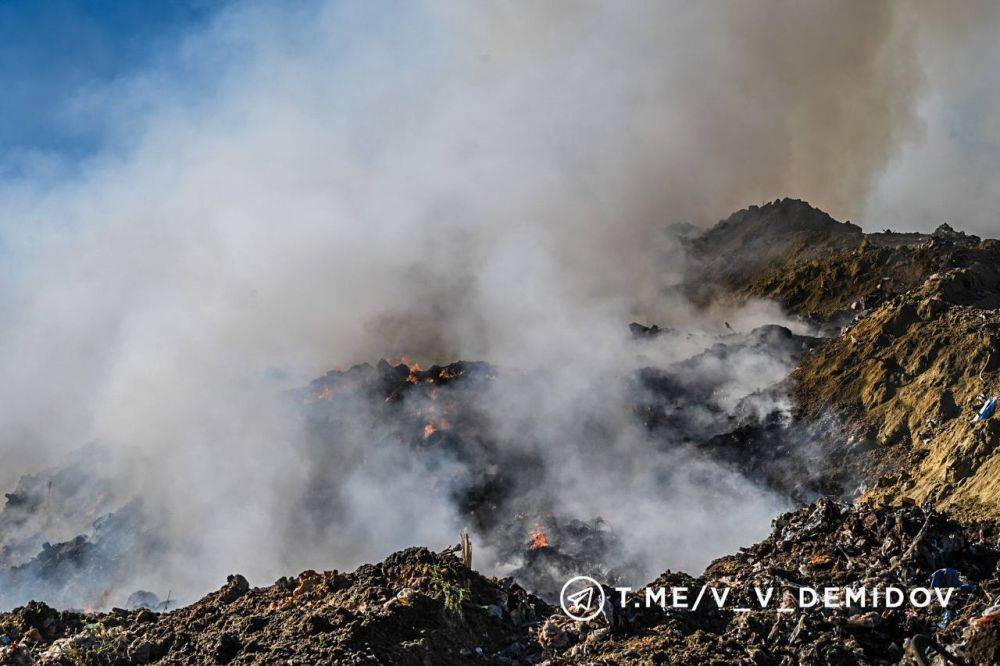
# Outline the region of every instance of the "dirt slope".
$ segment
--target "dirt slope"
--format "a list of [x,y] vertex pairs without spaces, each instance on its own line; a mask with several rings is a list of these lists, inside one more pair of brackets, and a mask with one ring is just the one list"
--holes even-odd
[[789,313],[810,319],[832,333],[831,338],[804,356],[792,378],[801,424],[822,424],[811,432],[823,447],[820,472],[851,478],[866,497],[892,501],[909,496],[969,518],[1000,519],[1000,417],[972,424],[972,418],[987,399],[1000,392],[1000,242],[967,235],[944,223],[933,234],[893,233],[864,234],[799,201],[783,200],[741,211],[690,242],[699,263],[691,282],[712,283],[716,299],[768,298],[780,302]]
[[791,257],[804,260],[858,247],[863,241],[864,235],[860,227],[849,223],[840,223],[824,212],[802,201],[793,199],[781,199],[759,206],[754,205],[736,212],[701,235],[689,240],[689,249],[702,274],[723,285],[741,286],[747,283],[748,278],[761,273],[774,266],[785,266]]
[[891,299],[803,360],[795,374],[798,401],[806,418],[834,411],[844,423],[848,439],[838,443],[856,453],[855,463],[872,485],[869,496],[891,499],[908,495],[974,518],[1000,518],[1000,418],[972,422],[984,402],[1000,390],[1000,262],[1000,242],[988,241],[976,248],[965,250],[958,258],[962,266],[936,273],[907,294]]
[[919,286],[927,277],[960,261],[956,256],[981,241],[943,224],[932,234],[885,232],[864,234],[856,225],[838,222],[822,211],[800,200],[784,199],[742,210],[687,242],[692,261],[686,292],[702,305],[715,299],[765,298],[781,302],[790,313],[822,321],[870,308]]

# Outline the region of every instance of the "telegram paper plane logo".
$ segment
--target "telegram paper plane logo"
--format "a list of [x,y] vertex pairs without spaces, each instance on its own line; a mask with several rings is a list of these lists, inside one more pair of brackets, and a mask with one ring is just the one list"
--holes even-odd
[[600,614],[604,606],[606,599],[603,587],[594,579],[588,576],[577,576],[572,578],[564,584],[560,597],[561,606],[566,615],[575,620],[584,622],[592,620]]

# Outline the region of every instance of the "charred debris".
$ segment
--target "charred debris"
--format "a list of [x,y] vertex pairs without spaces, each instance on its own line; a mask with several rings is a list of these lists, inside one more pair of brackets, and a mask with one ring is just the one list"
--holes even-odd
[[[751,607],[749,613],[708,604],[699,609],[642,606],[581,623],[526,590],[513,578],[487,578],[465,567],[455,548],[439,553],[413,547],[350,573],[307,571],[264,588],[251,588],[243,577],[233,574],[222,588],[189,606],[161,614],[145,608],[93,613],[57,610],[36,601],[0,617],[1,654],[7,664],[146,663],[326,663],[667,664],[995,664],[1000,657],[1000,623],[997,532],[986,526],[965,526],[931,509],[915,506],[859,506],[823,499],[775,519],[772,532],[764,541],[713,562],[699,578],[668,571],[649,584],[651,588],[710,585],[729,588],[735,603]],[[938,607],[792,609],[787,600],[803,587],[931,586],[938,571],[959,570],[962,586],[954,591],[947,616]],[[777,589],[773,604],[765,609],[753,609],[750,601],[756,587]]]

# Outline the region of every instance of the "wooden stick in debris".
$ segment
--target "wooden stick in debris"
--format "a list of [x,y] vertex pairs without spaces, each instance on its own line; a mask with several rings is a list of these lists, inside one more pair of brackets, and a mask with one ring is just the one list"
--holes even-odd
[[906,650],[906,656],[916,663],[921,666],[929,666],[933,662],[928,660],[926,656],[931,652],[941,656],[948,663],[957,666],[966,666],[966,662],[947,651],[944,647],[926,635],[918,634],[911,638]]
[[931,515],[927,514],[924,525],[920,529],[910,545],[904,553],[899,558],[895,564],[889,569],[887,573],[891,573],[896,569],[904,564],[910,558],[922,539],[929,525]]
[[462,529],[460,534],[462,561],[465,567],[471,569],[472,567],[472,544],[466,529]]

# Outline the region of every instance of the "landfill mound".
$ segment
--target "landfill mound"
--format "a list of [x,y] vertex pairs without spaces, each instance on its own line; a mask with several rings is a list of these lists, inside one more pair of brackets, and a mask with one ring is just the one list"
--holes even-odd
[[[689,242],[696,261],[688,282],[714,298],[742,300],[761,297],[777,301],[791,314],[801,316],[827,332],[829,337],[803,355],[789,382],[796,406],[794,427],[806,435],[797,439],[813,447],[810,469],[824,490],[847,498],[870,497],[893,502],[908,496],[969,518],[1000,520],[1000,421],[973,419],[1000,390],[1000,353],[996,353],[1000,320],[1000,242],[966,234],[942,223],[932,234],[885,232],[865,234],[800,201],[786,199],[738,212]],[[752,446],[760,426],[747,432],[728,432],[729,448]],[[775,442],[788,441],[788,431],[773,433]]]
[[1000,518],[1000,419],[978,419],[978,413],[997,392],[1000,375],[1000,264],[1000,241],[987,241],[956,254],[952,265],[927,277],[918,287],[864,313],[840,335],[803,358],[793,376],[797,401],[805,419],[834,411],[845,425],[842,437],[830,442],[829,448],[844,454],[842,462],[854,467],[868,479],[867,494],[887,500],[909,496],[972,518]]
[[[610,587],[653,577],[665,563],[637,559],[625,534],[599,516],[578,511],[546,487],[549,441],[530,429],[495,430],[490,409],[500,391],[544,387],[544,371],[462,361],[425,368],[407,358],[334,370],[286,396],[303,417],[310,442],[303,522],[324,527],[345,462],[339,443],[364,431],[364,457],[403,452],[408,463],[442,482],[477,545],[508,578],[485,578],[468,567],[468,553],[411,548],[350,573],[309,571],[258,589],[236,574],[219,590],[179,610],[136,586],[170,547],[139,499],[115,495],[93,451],[73,459],[63,468],[24,477],[0,509],[0,604],[18,609],[0,616],[0,663],[470,663],[865,664],[1000,663],[1000,622],[997,537],[1000,532],[1000,417],[994,417],[1000,372],[1000,241],[978,239],[943,224],[934,233],[866,233],[798,200],[784,199],[739,211],[701,235],[683,235],[692,264],[680,290],[700,305],[771,298],[822,336],[798,335],[783,326],[766,325],[746,332],[688,330],[635,322],[628,326],[636,361],[605,381],[621,382],[623,401],[603,406],[643,434],[645,455],[674,454],[674,461],[711,461],[713,470],[733,471],[802,509],[776,518],[770,538],[712,563],[699,577],[667,571],[648,586],[732,588],[728,608],[666,609],[637,605],[645,590],[588,622],[575,621],[556,607],[563,582],[578,574],[593,575]],[[956,589],[948,614],[939,608],[795,609],[786,600],[803,588],[940,585],[941,575]],[[563,424],[553,437],[585,437],[601,431],[588,422]],[[772,607],[752,609],[753,587],[776,589]]]
[[738,211],[700,235],[685,241],[692,261],[683,291],[702,305],[714,300],[761,298],[780,302],[789,312],[817,323],[839,322],[918,286],[931,274],[963,262],[964,250],[978,246],[981,240],[942,223],[932,234],[891,232],[865,233],[851,222],[842,223],[805,202],[786,198]]
[[745,296],[772,299],[781,302],[790,312],[817,320],[847,317],[876,305],[889,298],[917,287],[930,275],[947,266],[954,252],[953,248],[945,251],[933,244],[922,244],[915,247],[904,245],[889,247],[876,245],[866,240],[852,250],[827,257],[770,269],[741,287],[738,291]]
[[[625,604],[586,622],[576,621],[526,591],[510,578],[486,578],[467,567],[457,548],[438,553],[415,547],[393,554],[379,564],[362,566],[352,573],[307,571],[264,588],[251,588],[242,576],[232,575],[222,588],[188,607],[164,613],[144,608],[99,613],[59,612],[37,601],[0,616],[0,659],[7,664],[275,663],[516,664],[558,663],[777,664],[930,663],[938,649],[967,664],[994,664],[1000,649],[1000,609],[988,608],[999,593],[997,534],[988,527],[965,526],[940,514],[914,506],[855,507],[825,499],[777,518],[768,539],[712,563],[700,578],[668,571],[649,584],[651,588],[728,586],[732,594],[722,610],[713,603],[694,609]],[[936,570],[954,568],[958,579],[945,615],[941,608],[791,608],[787,599],[802,587],[929,587]],[[753,587],[775,589],[767,608],[752,608]]]
[[[996,533],[964,526],[938,513],[911,505],[875,508],[824,500],[776,518],[769,538],[734,555],[715,560],[699,578],[668,571],[649,585],[654,589],[680,587],[696,590],[705,585],[731,589],[724,611],[712,602],[695,609],[628,606],[609,623],[602,619],[579,623],[562,614],[553,615],[540,630],[540,640],[554,663],[633,664],[930,664],[946,657],[967,664],[996,664],[1000,653],[1000,610],[990,602],[1000,594]],[[945,614],[940,606],[885,608],[831,608],[797,608],[794,600],[803,586],[820,591],[827,587],[861,589],[931,587],[935,571],[947,568],[956,570],[960,586],[953,591]],[[774,590],[768,607],[762,610],[754,589]]]
[[689,239],[687,243],[693,260],[697,262],[702,275],[712,277],[715,283],[741,285],[747,282],[747,278],[778,264],[786,264],[790,256],[806,259],[856,247],[863,242],[863,230],[855,224],[838,222],[826,213],[800,200],[784,198],[761,205],[753,205],[734,213],[704,233]]
[[47,663],[51,664],[234,663],[338,663],[459,664],[478,656],[508,655],[513,659],[541,651],[525,628],[547,616],[552,609],[508,579],[487,579],[469,569],[451,553],[434,553],[422,548],[409,548],[373,565],[364,565],[352,573],[307,571],[294,578],[285,577],[267,588],[252,588],[241,575],[232,575],[221,589],[182,609],[162,614],[146,608],[87,614],[56,610],[36,602],[0,616],[0,631],[5,647],[0,648],[0,659],[7,664]]

